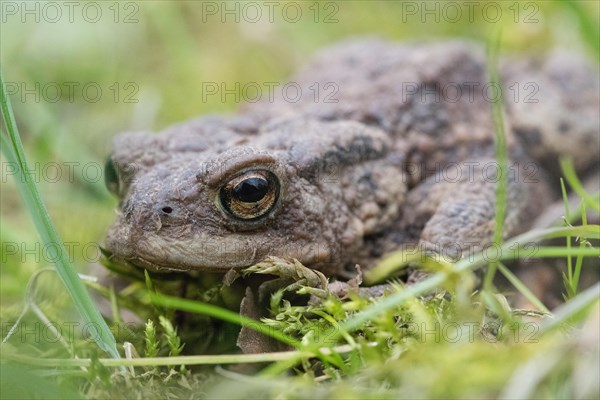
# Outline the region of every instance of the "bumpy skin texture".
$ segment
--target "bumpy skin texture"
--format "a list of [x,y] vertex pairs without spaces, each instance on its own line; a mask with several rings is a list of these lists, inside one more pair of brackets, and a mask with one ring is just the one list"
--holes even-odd
[[[404,45],[373,39],[346,42],[323,50],[294,79],[307,95],[293,105],[282,98],[246,105],[236,116],[202,117],[172,127],[159,134],[147,132],[126,133],[115,137],[111,159],[119,174],[120,213],[107,234],[106,247],[114,259],[157,271],[222,271],[252,265],[270,255],[295,259],[332,277],[357,263],[368,269],[385,252],[406,244],[417,244],[458,257],[489,244],[494,228],[496,186],[491,106],[482,89],[488,81],[482,48],[463,42]],[[580,171],[598,168],[599,127],[599,72],[574,56],[555,53],[540,61],[507,61],[503,68],[505,97],[512,85],[537,84],[536,104],[506,97],[506,128],[510,158],[505,235],[510,237],[526,229],[555,195],[548,187],[559,154],[572,154]],[[221,189],[243,171],[268,170],[279,180],[280,192],[273,209],[255,221],[232,219],[219,203]],[[322,88],[333,82],[336,102],[314,101],[310,87],[316,83]]]

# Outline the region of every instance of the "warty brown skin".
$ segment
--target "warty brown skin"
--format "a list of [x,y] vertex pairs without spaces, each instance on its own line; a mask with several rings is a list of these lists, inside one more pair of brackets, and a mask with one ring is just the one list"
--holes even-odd
[[[295,259],[332,277],[357,264],[370,268],[382,254],[403,245],[418,245],[457,257],[490,244],[494,227],[496,187],[491,105],[481,89],[488,81],[482,48],[463,42],[400,44],[374,39],[348,41],[325,49],[293,79],[309,94],[311,85],[333,83],[338,90],[334,102],[314,101],[312,94],[291,105],[282,98],[247,105],[235,116],[197,118],[171,127],[160,133],[138,132],[120,134],[114,139],[111,160],[119,176],[120,211],[104,242],[113,259],[156,271],[221,271],[253,265],[269,255]],[[505,236],[512,236],[527,229],[539,213],[554,199],[558,180],[553,180],[559,154],[574,155],[578,170],[598,170],[599,127],[598,71],[572,55],[553,53],[540,62],[508,60],[503,67],[507,141],[510,157]],[[251,221],[232,217],[220,202],[222,189],[240,174],[265,171],[278,180],[279,193],[271,210]],[[523,92],[525,83],[537,85],[536,103],[525,102],[523,93],[515,102],[508,88],[516,82]],[[448,98],[452,84],[464,89],[458,100]]]

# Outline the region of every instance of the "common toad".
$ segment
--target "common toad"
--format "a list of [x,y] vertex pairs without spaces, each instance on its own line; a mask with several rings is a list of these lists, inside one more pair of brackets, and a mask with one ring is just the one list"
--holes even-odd
[[[369,269],[384,253],[403,245],[419,245],[455,258],[490,244],[494,227],[498,164],[494,160],[494,128],[490,106],[499,89],[488,82],[483,48],[464,42],[399,44],[377,39],[350,40],[324,49],[291,80],[306,94],[316,85],[335,89],[334,95],[322,100],[307,95],[294,102],[277,91],[274,98],[246,105],[237,115],[200,117],[168,128],[161,133],[129,132],[116,136],[109,165],[109,186],[120,199],[120,211],[105,240],[111,259],[155,271],[226,271],[255,264],[270,255],[296,260],[333,278],[357,264]],[[556,198],[558,155],[573,155],[578,172],[598,168],[599,140],[599,81],[597,69],[571,54],[556,51],[539,60],[506,60],[501,66],[506,114],[506,138],[510,156],[504,234],[508,237],[528,229],[545,207]]]

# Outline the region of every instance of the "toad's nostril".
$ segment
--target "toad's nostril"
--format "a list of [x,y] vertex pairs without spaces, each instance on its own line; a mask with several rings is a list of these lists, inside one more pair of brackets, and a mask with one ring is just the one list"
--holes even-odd
[[168,206],[166,206],[162,208],[161,211],[166,214],[171,214],[173,210],[172,207]]

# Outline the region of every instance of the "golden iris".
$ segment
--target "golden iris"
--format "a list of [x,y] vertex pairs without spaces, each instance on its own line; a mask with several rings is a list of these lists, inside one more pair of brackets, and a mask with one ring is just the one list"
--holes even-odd
[[279,182],[276,176],[272,172],[265,170],[257,170],[253,171],[248,171],[232,179],[220,189],[219,199],[222,206],[229,214],[236,218],[246,220],[252,220],[257,219],[267,214],[274,206],[279,196]]

